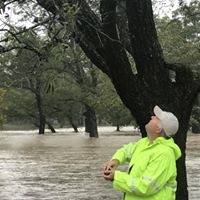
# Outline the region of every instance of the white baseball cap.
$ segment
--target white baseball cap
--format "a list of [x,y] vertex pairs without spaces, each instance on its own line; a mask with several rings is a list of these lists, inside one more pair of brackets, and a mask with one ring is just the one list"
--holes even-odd
[[164,111],[158,106],[156,105],[153,110],[155,115],[160,119],[161,123],[161,125],[166,135],[166,136],[170,137],[174,135],[178,131],[179,125],[178,119],[177,118],[173,113]]

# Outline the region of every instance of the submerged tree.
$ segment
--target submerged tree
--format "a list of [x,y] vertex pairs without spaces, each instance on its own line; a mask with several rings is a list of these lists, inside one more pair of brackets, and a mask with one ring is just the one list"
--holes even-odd
[[[189,67],[184,64],[170,63],[164,59],[162,49],[159,43],[153,17],[152,4],[151,0],[100,0],[100,12],[94,13],[93,5],[84,0],[36,0],[42,7],[51,13],[54,18],[62,24],[64,29],[68,26],[70,21],[73,25],[71,30],[73,38],[74,37],[90,60],[110,78],[114,86],[122,101],[131,112],[140,128],[144,137],[146,134],[144,126],[149,121],[153,107],[157,104],[162,108],[171,111],[178,117],[180,124],[179,130],[175,137],[176,142],[182,150],[182,157],[177,161],[178,175],[178,181],[177,200],[188,199],[187,183],[185,161],[186,140],[187,134],[188,124],[194,101],[200,89],[200,83],[199,76],[195,76]],[[128,57],[131,56],[134,60],[137,71],[133,74],[132,63]],[[70,18],[70,13],[75,14]],[[28,1],[16,1],[22,3]]]

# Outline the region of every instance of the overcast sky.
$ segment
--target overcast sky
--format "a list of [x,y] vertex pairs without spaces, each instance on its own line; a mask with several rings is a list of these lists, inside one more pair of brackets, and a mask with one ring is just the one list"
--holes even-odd
[[[156,3],[154,7],[154,13],[157,14],[161,16],[163,16],[167,15],[167,16],[171,17],[172,13],[172,11],[176,9],[178,6],[178,4],[179,0],[154,0]],[[1,14],[0,15],[0,28],[3,28],[4,24],[3,26],[2,21],[6,21],[13,24],[17,23],[17,22],[20,17],[21,16],[14,15],[13,9],[11,8],[12,9],[7,9],[5,13]],[[26,22],[26,27],[28,27],[32,25],[30,22]],[[183,1],[187,3],[187,4],[192,0],[185,0]],[[5,17],[9,15],[9,17]],[[18,23],[19,25],[19,22]]]
[[[162,16],[166,16],[166,15],[170,17],[171,17],[172,13],[172,11],[176,10],[177,9],[179,4],[179,0],[155,0],[156,3],[154,7],[154,13],[159,15]],[[192,1],[190,0],[184,0],[185,3],[188,4]]]

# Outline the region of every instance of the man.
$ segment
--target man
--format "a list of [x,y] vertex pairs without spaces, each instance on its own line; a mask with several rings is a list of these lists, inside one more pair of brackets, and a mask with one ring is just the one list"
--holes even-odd
[[[108,161],[105,166],[103,175],[106,180],[113,181],[113,185],[114,189],[124,192],[124,200],[175,200],[176,184],[177,186],[176,179],[177,174],[176,169],[176,160],[181,156],[181,152],[179,148],[170,137],[176,133],[178,129],[178,121],[176,117],[170,112],[163,111],[162,109],[155,105],[154,110],[155,116],[152,116],[150,121],[146,124],[145,128],[147,132],[147,137],[141,139],[134,144],[130,143],[117,150],[117,152],[113,155],[112,160]],[[118,166],[124,164],[126,161],[129,162],[128,172],[124,172],[116,170]]]

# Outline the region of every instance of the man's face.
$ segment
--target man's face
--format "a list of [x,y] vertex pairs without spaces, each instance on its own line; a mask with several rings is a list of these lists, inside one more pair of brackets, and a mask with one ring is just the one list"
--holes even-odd
[[151,116],[151,120],[145,125],[145,128],[148,134],[151,133],[157,133],[160,129],[159,125],[160,123],[160,119],[159,118],[155,116]]

